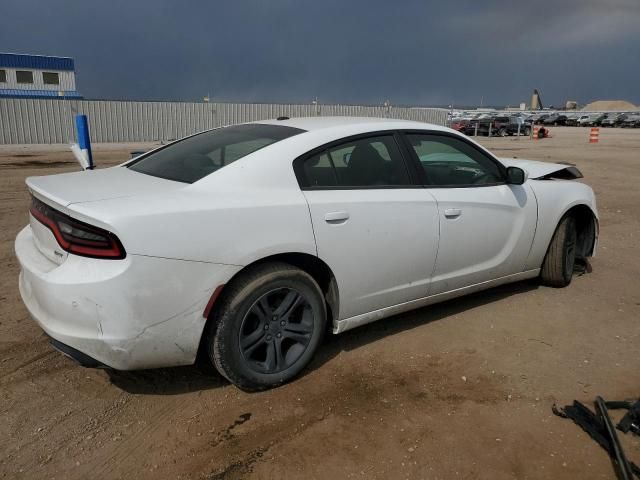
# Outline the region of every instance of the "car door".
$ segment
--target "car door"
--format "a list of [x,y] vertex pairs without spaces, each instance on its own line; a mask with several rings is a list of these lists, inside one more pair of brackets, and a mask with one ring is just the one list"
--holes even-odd
[[340,295],[340,320],[426,296],[435,262],[438,242],[438,211],[436,202],[430,192],[417,183],[408,168],[394,133],[381,133],[373,135],[353,137],[330,145],[296,160],[296,173],[309,206],[319,257],[329,265],[336,278]]
[[529,185],[507,185],[504,179],[504,167],[479,148],[466,140],[457,136],[442,134],[407,133],[405,137],[409,149],[415,154],[413,158],[419,165],[425,185],[437,201],[440,231],[439,249],[431,284],[430,295],[445,292],[510,275],[523,271],[533,240],[537,219],[537,203]]

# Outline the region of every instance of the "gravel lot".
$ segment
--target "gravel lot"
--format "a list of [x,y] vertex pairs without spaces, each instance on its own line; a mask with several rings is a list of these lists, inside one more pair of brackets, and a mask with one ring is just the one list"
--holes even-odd
[[[551,415],[552,403],[564,405],[576,398],[589,403],[598,394],[609,400],[640,396],[640,187],[640,130],[602,129],[598,145],[588,145],[588,128],[551,128],[553,139],[495,138],[480,140],[500,156],[576,163],[598,195],[602,231],[592,273],[577,277],[567,289],[544,288],[533,282],[510,285],[399,316],[327,339],[311,367],[296,382],[265,393],[246,394],[217,377],[191,367],[123,373],[83,369],[53,350],[22,305],[17,288],[18,266],[13,253],[13,239],[27,221],[28,196],[23,178],[78,169],[65,146],[0,147],[0,478],[50,479],[128,478],[369,478],[484,479],[539,478],[568,479],[615,478],[610,460],[599,446],[571,422]],[[129,157],[127,152],[141,148],[137,145],[97,145],[94,155],[99,166],[112,165]],[[624,438],[628,456],[640,463],[640,440]]]

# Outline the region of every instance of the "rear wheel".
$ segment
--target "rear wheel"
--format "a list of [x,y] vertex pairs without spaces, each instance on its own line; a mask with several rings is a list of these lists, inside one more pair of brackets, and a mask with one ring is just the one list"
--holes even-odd
[[531,128],[529,127],[525,127],[524,130],[524,134],[525,136],[529,136],[531,133]]
[[498,132],[499,136],[504,137],[508,136],[507,135],[507,130],[504,128],[500,128]]
[[240,388],[253,391],[266,389],[286,382],[298,375],[311,359],[322,339],[326,322],[326,309],[322,292],[315,280],[305,272],[285,263],[269,263],[257,267],[243,274],[230,285],[208,326],[205,340],[210,359],[222,375]]
[[576,246],[577,236],[575,219],[571,216],[565,216],[558,225],[550,244],[542,266],[540,277],[543,284],[554,287],[566,287],[571,281],[575,264],[576,252]]

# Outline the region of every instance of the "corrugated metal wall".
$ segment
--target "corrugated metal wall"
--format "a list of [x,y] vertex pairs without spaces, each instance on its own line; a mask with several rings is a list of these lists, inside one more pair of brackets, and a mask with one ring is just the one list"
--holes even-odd
[[274,118],[281,116],[297,117],[322,115],[383,117],[414,120],[442,125],[446,124],[447,110],[430,108],[350,106],[346,105],[315,105],[153,102],[104,101],[30,99],[0,99],[0,144],[59,143],[70,143],[75,138],[74,116],[81,113],[88,115],[92,142],[126,142],[172,140],[200,131],[224,125]]

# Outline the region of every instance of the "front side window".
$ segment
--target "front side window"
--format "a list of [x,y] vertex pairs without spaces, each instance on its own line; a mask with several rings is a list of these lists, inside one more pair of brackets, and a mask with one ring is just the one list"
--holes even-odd
[[43,83],[47,85],[59,85],[59,74],[56,72],[44,72],[42,73],[43,79]]
[[5,83],[7,82],[6,75],[6,70],[2,69],[0,69],[0,83]]
[[411,183],[402,157],[393,135],[385,135],[350,141],[340,145],[329,148],[321,153],[308,158],[303,162],[301,184],[306,187],[315,188],[331,187],[336,188],[356,188],[367,187],[371,188],[397,186],[407,186]]
[[257,150],[266,146],[300,133],[305,131],[297,128],[283,126],[262,124],[246,124],[220,128],[198,134],[175,143],[134,161],[126,166],[131,170],[158,177],[186,183],[192,183]]
[[16,72],[16,79],[17,83],[24,84],[32,84],[34,83],[33,78],[33,72],[31,71],[23,71],[19,70],[17,71]]
[[424,171],[426,183],[431,186],[446,187],[496,185],[504,182],[502,173],[496,163],[481,152],[465,142],[452,137],[426,134],[408,134],[407,138],[417,156]]

